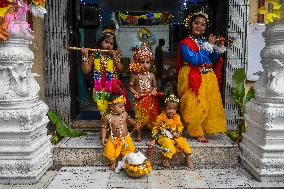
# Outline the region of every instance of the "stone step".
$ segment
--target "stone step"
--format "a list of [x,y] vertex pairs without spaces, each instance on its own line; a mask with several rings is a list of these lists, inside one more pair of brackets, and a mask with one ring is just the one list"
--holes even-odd
[[[93,133],[86,136],[74,138],[67,138],[63,139],[60,143],[54,146],[54,167],[71,166],[103,166],[107,165],[107,160],[102,156],[103,148],[100,142],[98,133]],[[225,135],[216,135],[214,136],[208,136],[209,143],[200,143],[195,140],[188,138],[187,139],[190,145],[191,145],[192,153],[191,157],[195,164],[195,168],[233,168],[237,166],[238,162],[238,156],[239,150],[237,144],[232,141]],[[162,159],[161,152],[155,148],[152,156],[150,160],[154,166],[160,165]],[[182,154],[176,155],[171,162],[173,167],[183,167],[184,163],[184,159]],[[148,139],[146,138],[140,143],[135,143],[137,149],[146,154],[147,147],[146,142],[149,141],[149,136]]]
[[101,124],[101,120],[77,120],[72,122],[72,128],[77,129],[78,129],[86,131],[99,131],[100,129]]

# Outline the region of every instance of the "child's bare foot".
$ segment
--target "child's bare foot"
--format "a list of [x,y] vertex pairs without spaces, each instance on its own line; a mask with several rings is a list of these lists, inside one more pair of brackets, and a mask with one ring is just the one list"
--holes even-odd
[[206,143],[208,143],[208,139],[204,136],[200,137],[198,137],[195,139],[199,142]]
[[110,168],[113,172],[115,170],[116,166],[116,162],[112,162],[110,165]]
[[135,141],[137,142],[141,142],[142,140],[142,138],[140,137],[136,137]]
[[188,168],[193,169],[194,167],[193,161],[188,157],[185,158],[186,162]]
[[165,167],[170,167],[170,164],[168,159],[164,159],[162,165]]
[[142,140],[141,133],[141,129],[140,129],[138,130],[137,131],[137,135],[135,141],[137,142],[141,142]]

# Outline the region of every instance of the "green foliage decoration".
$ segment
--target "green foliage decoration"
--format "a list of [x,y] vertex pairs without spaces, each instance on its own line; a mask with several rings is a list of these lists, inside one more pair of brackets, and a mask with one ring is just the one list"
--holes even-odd
[[253,87],[251,86],[246,94],[245,89],[245,83],[247,79],[246,76],[245,69],[243,68],[238,68],[234,73],[232,77],[233,86],[232,94],[232,98],[237,105],[239,109],[238,131],[238,136],[234,133],[233,132],[228,134],[229,138],[230,136],[234,136],[233,139],[239,143],[242,139],[242,135],[245,131],[245,126],[246,126],[244,118],[246,111],[245,107],[248,101],[249,102],[255,95],[255,91]]
[[54,144],[58,143],[62,138],[67,137],[78,137],[86,135],[87,133],[82,131],[73,129],[64,122],[56,112],[51,111],[47,113],[49,114],[48,115],[49,119],[55,128],[52,132],[51,142]]

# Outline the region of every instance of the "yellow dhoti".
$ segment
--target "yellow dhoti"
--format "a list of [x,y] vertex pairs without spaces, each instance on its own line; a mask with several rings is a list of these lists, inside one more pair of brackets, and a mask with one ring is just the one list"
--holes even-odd
[[131,137],[132,136],[128,135],[120,138],[116,137],[112,139],[112,137],[109,137],[106,144],[104,148],[104,156],[109,160],[112,162],[116,160],[120,154],[123,156],[125,156],[130,153],[135,151],[135,147]]
[[158,144],[162,146],[164,148],[166,148],[170,150],[170,152],[165,152],[164,151],[163,156],[168,158],[171,159],[173,155],[179,152],[182,152],[186,154],[191,154],[191,149],[189,144],[187,143],[186,138],[182,137],[177,137],[173,139],[171,139],[167,137],[162,136],[157,140]]
[[191,137],[199,137],[204,136],[205,133],[212,134],[222,133],[226,132],[226,120],[221,97],[218,86],[217,80],[215,75],[212,71],[202,75],[202,81],[201,85],[199,89],[199,93],[198,98],[188,87],[188,74],[191,67],[183,66],[179,73],[178,80],[178,84],[177,88],[179,96],[181,100],[180,110],[184,121],[187,126],[187,131]]

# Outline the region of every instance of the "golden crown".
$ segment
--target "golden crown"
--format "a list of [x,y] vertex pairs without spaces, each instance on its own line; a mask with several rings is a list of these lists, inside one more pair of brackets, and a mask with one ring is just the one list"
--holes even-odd
[[115,31],[113,29],[107,28],[102,31],[102,35],[107,34],[115,35]]
[[184,26],[187,28],[191,27],[190,26],[190,22],[192,18],[192,17],[200,15],[204,16],[206,19],[207,24],[209,21],[208,14],[206,13],[204,8],[202,7],[200,11],[198,12],[192,13],[188,15],[188,16],[184,21]]
[[144,43],[140,46],[142,47],[140,47],[135,50],[134,49],[133,60],[139,62],[140,64],[140,61],[146,58],[147,58],[151,59],[149,60],[152,61],[152,52],[150,48],[148,47],[146,43]]
[[178,103],[179,103],[179,98],[173,94],[171,95],[169,95],[165,100],[165,104],[167,104],[167,102],[172,101]]
[[123,102],[124,104],[125,100],[125,99],[123,95],[122,95],[118,97],[109,102],[110,105],[119,103]]

